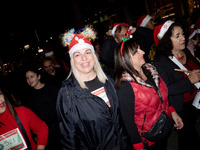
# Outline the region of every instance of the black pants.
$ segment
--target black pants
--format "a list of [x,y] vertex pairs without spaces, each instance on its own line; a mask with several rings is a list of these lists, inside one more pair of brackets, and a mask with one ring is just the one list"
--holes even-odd
[[193,106],[192,105],[192,101],[184,103],[184,105],[182,111],[181,110],[180,115],[183,121],[184,125],[184,127],[180,130],[178,132],[178,144],[179,150],[195,150],[200,149],[199,145],[200,141],[198,133],[196,129],[197,111],[195,107]]
[[46,150],[61,150],[60,137],[61,133],[60,135],[60,132],[58,125],[58,122],[56,125],[56,123],[54,124],[50,124],[48,127],[49,131],[48,142],[47,140]]

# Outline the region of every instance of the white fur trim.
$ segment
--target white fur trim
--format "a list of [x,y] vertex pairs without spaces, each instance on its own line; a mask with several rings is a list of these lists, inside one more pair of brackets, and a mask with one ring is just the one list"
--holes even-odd
[[152,18],[151,16],[147,15],[143,20],[141,24],[140,25],[141,27],[145,27],[146,25]]
[[114,35],[116,30],[119,25],[118,23],[117,25],[113,27],[112,31],[112,35]]
[[200,29],[197,29],[197,33],[200,34]]
[[165,22],[161,28],[159,34],[157,36],[159,40],[162,39],[162,38],[167,31],[171,25],[171,24],[175,22],[173,21],[169,20]]
[[69,52],[69,56],[71,57],[76,50],[80,49],[87,48],[94,52],[94,48],[91,44],[85,43],[81,43],[83,42],[79,43],[75,45],[71,48]]
[[55,53],[52,51],[45,53],[45,56],[48,57],[53,55]]
[[193,24],[189,27],[193,29],[195,26],[195,24]]
[[189,39],[192,39],[193,37],[197,32],[197,30],[192,31],[194,32],[189,36]]

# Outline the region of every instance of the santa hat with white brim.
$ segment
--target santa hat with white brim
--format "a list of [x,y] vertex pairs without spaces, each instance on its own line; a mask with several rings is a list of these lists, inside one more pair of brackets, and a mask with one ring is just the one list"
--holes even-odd
[[199,32],[196,30],[191,28],[192,29],[189,29],[190,31],[189,35],[189,39],[191,39]]
[[77,52],[77,50],[87,48],[94,52],[94,48],[90,41],[85,37],[83,35],[79,34],[75,34],[69,45],[69,52],[68,50],[70,58],[76,50]]
[[156,26],[154,30],[154,39],[156,46],[157,46],[160,39],[162,39],[165,34],[168,30],[170,26],[175,22],[173,21],[169,20],[167,21],[163,24]]
[[112,31],[112,35],[114,35],[116,30],[117,30],[118,27],[123,25],[128,27],[131,28],[133,27],[126,23],[115,23],[113,28]]
[[147,24],[153,17],[152,17],[149,15],[144,15],[140,17],[137,22],[136,26],[139,27],[145,27]]

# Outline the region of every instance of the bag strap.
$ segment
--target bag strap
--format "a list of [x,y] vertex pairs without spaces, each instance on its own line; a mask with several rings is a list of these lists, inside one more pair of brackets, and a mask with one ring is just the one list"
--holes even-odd
[[28,148],[28,150],[32,150],[32,148],[30,142],[30,141],[26,132],[20,120],[20,119],[15,110],[14,109],[15,113],[15,119],[24,137]]
[[[149,82],[151,85],[156,91],[158,93],[158,96],[159,96],[161,103],[161,105],[163,105],[163,103],[164,102],[161,94],[158,88],[156,85],[155,81],[153,79],[152,76],[147,76],[148,80],[149,80]],[[163,106],[162,107],[163,107]],[[163,108],[162,108],[163,109]]]

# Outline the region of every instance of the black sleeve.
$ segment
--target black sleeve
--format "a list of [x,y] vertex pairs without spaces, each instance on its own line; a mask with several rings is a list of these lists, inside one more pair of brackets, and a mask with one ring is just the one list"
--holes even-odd
[[134,144],[142,142],[141,136],[140,136],[136,125],[134,121],[134,113],[135,111],[134,98],[135,100],[133,90],[130,84],[131,83],[125,82],[121,84],[120,89],[117,90],[117,92],[119,100],[120,111],[122,120],[128,135],[132,144]]
[[143,27],[138,27],[135,32],[134,35],[142,37],[147,39],[148,41],[146,42],[150,42],[153,43],[154,42],[153,35],[153,30]]
[[140,46],[140,47],[145,53],[144,57],[146,62],[150,62],[149,57],[148,59],[149,52],[151,48],[151,47],[154,43],[153,32],[153,30],[146,28],[142,27],[138,27],[140,28],[137,28],[135,32],[133,34],[134,39],[135,39]]
[[62,150],[75,150],[76,145],[75,140],[75,126],[72,115],[74,113],[72,112],[71,111],[72,105],[70,95],[67,89],[68,88],[62,87],[64,88],[61,88],[58,94],[57,104],[56,106],[59,123],[60,133],[61,131],[61,137],[60,139],[62,147]]
[[106,65],[112,68],[114,68],[114,51],[116,46],[118,45],[112,36],[108,36],[108,38],[106,39],[101,47],[99,57],[100,57],[100,61],[104,63]]
[[175,68],[179,68],[175,66],[174,66],[172,62],[171,62],[167,59],[163,57],[157,59],[160,61],[154,61],[154,65],[156,66],[157,70],[162,78],[166,84],[168,88],[168,95],[171,96],[175,95],[184,94],[186,92],[190,92],[192,93],[194,89],[193,86],[194,85],[190,82],[189,78],[185,78],[183,77],[183,73],[181,72],[174,71]]

